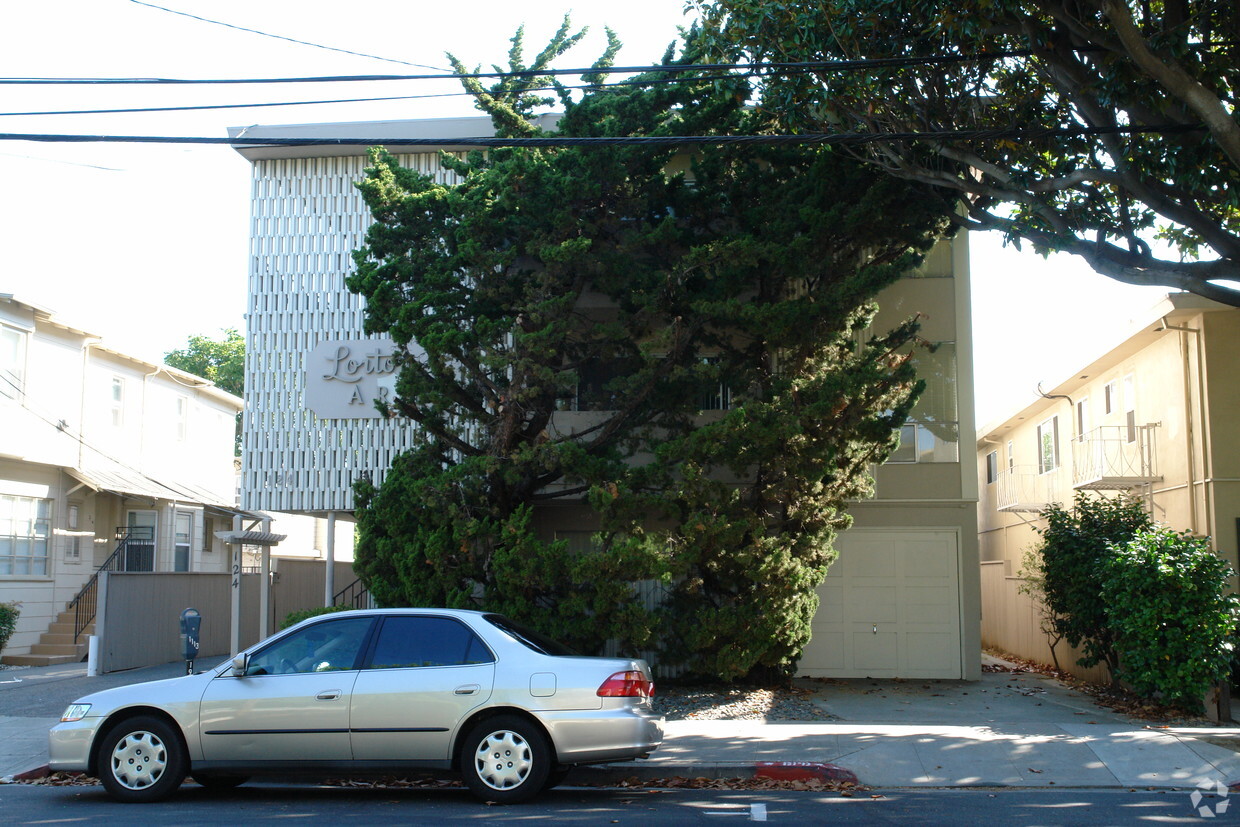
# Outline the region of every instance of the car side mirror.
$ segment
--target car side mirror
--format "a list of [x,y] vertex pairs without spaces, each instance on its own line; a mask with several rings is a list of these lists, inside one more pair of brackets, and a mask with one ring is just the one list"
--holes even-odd
[[241,677],[245,676],[248,668],[249,656],[247,653],[241,653],[232,658],[230,665],[230,674],[234,677]]

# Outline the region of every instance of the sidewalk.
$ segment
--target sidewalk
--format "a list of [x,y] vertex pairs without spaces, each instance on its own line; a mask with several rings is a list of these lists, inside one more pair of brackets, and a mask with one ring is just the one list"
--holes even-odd
[[[987,672],[979,682],[850,680],[800,683],[814,691],[813,702],[837,717],[830,723],[738,721],[669,721],[664,744],[648,761],[579,769],[570,780],[617,784],[629,779],[753,776],[756,764],[768,761],[803,777],[850,778],[874,788],[991,786],[1123,788],[1188,787],[1240,781],[1240,754],[1220,744],[1240,744],[1240,727],[1156,728],[1096,706],[1089,698],[1039,674]],[[92,690],[184,674],[184,664],[172,664],[88,678],[83,664],[0,671],[0,779],[45,767],[47,760],[47,732],[67,704]],[[213,659],[195,664],[204,669],[220,661]]]

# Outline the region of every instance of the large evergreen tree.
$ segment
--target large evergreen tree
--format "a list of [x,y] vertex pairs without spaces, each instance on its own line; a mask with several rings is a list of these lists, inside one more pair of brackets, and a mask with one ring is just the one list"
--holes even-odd
[[[422,434],[421,446],[398,459],[380,487],[358,487],[358,571],[381,603],[483,607],[503,611],[590,651],[612,638],[629,650],[645,645],[656,626],[665,655],[697,672],[727,678],[789,669],[806,640],[835,531],[847,524],[844,501],[868,492],[867,466],[886,457],[919,389],[910,360],[916,321],[876,334],[868,330],[875,294],[920,262],[922,253],[947,229],[950,206],[929,188],[894,181],[825,149],[701,146],[685,151],[618,144],[511,148],[442,159],[459,183],[444,185],[406,168],[381,150],[360,186],[375,219],[349,285],[367,298],[367,329],[406,345],[391,413],[413,419]],[[654,72],[624,87],[603,87],[594,72],[580,97],[559,89],[559,138],[752,134],[765,126],[747,104],[747,84],[688,72]],[[548,82],[537,74],[575,41],[566,24],[530,66],[525,66],[519,33],[509,57],[512,75],[487,88],[466,84],[501,136],[539,136],[530,116],[546,102],[531,91]],[[596,533],[588,550],[548,540],[545,520],[564,503]],[[662,580],[669,595],[662,610],[647,612],[629,584],[641,580]]]

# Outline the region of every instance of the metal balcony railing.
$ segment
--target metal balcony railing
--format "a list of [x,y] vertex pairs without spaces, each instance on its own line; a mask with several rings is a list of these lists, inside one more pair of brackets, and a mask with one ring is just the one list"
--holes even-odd
[[1074,439],[1072,443],[1073,465],[1073,488],[1081,490],[1128,490],[1160,479],[1157,469],[1153,432],[1159,423],[1139,425],[1099,426]]
[[1064,498],[1059,490],[1059,475],[1053,471],[1042,473],[1037,466],[1016,466],[1000,470],[996,481],[997,489],[997,510],[1007,512],[1040,512],[1052,503],[1062,502]]

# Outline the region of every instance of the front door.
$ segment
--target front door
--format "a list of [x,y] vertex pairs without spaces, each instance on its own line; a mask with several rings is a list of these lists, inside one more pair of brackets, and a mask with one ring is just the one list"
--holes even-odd
[[130,510],[127,516],[127,537],[124,555],[123,571],[155,571],[155,547],[157,523],[157,513],[153,510]]
[[245,677],[220,676],[212,681],[201,698],[200,731],[204,758],[209,761],[246,762],[338,762],[350,760],[350,701],[358,674],[356,666],[373,620],[362,617],[320,622],[279,638],[251,656]]

